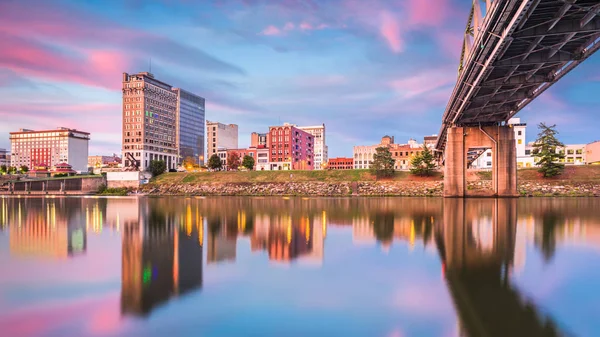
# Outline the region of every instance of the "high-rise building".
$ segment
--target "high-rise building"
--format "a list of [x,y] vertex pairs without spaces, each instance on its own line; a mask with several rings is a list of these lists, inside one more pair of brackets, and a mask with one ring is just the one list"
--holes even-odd
[[287,123],[282,126],[271,126],[269,129],[269,135],[267,139],[270,151],[269,156],[270,166],[270,170],[314,170],[314,138],[311,134]]
[[165,162],[167,169],[175,169],[177,162],[177,130],[176,115],[178,103],[177,94],[170,85],[156,79],[151,73],[144,72],[136,74],[123,73],[123,138],[123,160],[125,166],[136,166],[144,171],[152,160],[161,160]]
[[328,161],[328,148],[326,144],[326,131],[325,124],[318,126],[308,126],[298,127],[298,128],[311,134],[314,138],[314,169],[318,170],[322,169]]
[[205,125],[205,99],[201,97],[179,88],[172,89],[177,95],[177,110],[176,114],[177,138],[176,145],[178,149],[178,161],[179,165],[186,157],[191,157],[201,165],[204,164]]
[[82,172],[87,172],[89,133],[72,129],[62,127],[57,129],[51,130],[35,131],[21,128],[19,132],[10,132],[11,150],[12,154],[11,159],[11,166],[19,167],[24,165],[31,168],[44,163],[48,166],[54,166],[60,163],[69,163],[75,171]]
[[206,121],[207,129],[206,137],[207,141],[207,158],[217,153],[219,149],[238,149],[238,126],[235,124],[230,124],[228,125],[217,122]]
[[258,133],[255,132],[251,133],[251,147],[258,147],[262,145],[262,146],[266,146],[267,144],[267,133]]

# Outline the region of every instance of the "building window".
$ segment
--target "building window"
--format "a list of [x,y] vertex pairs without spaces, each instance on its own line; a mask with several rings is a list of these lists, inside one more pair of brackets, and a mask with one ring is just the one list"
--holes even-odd
[[522,135],[522,131],[518,131],[518,134],[519,136]]
[[525,150],[525,155],[530,155],[531,154],[531,150]]
[[522,144],[522,139],[518,139],[518,144]]

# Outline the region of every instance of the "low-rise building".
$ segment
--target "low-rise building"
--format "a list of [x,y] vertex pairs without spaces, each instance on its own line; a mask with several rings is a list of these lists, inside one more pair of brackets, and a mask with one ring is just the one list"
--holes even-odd
[[[240,168],[241,166],[244,156],[249,156],[255,159],[255,168],[256,166],[256,160],[257,150],[258,149],[250,147],[252,148],[242,149],[228,149],[226,150],[227,154],[226,158],[228,158],[234,153],[238,154],[239,160],[239,164]],[[224,164],[227,166],[227,163]]]
[[266,147],[268,146],[263,145],[259,145],[256,150],[255,170],[259,171],[270,170],[269,157],[269,148]]
[[392,157],[395,161],[394,170],[407,170],[410,168],[412,159],[414,156],[420,154],[423,150],[423,145],[417,143],[415,139],[410,139],[408,144],[390,144],[390,150]]
[[116,166],[121,164],[121,159],[118,155],[114,154],[111,156],[104,156],[100,155],[92,156],[88,156],[88,167],[97,168],[108,166]]
[[352,158],[342,157],[338,157],[336,158],[329,158],[328,165],[327,163],[327,168],[333,170],[350,170],[354,168],[354,159]]
[[10,133],[11,149],[12,154],[11,159],[11,165],[16,167],[25,166],[32,168],[42,163],[50,166],[54,166],[60,163],[69,163],[76,172],[87,172],[88,166],[88,145],[90,138],[90,134],[79,130],[61,127],[57,129],[37,131],[25,129],[20,129],[20,131]]
[[10,166],[10,157],[7,150],[3,148],[0,148],[0,166],[4,165],[5,166]]
[[585,153],[586,157],[586,163],[589,164],[596,165],[600,165],[600,141],[596,141],[586,145]]
[[266,147],[267,143],[267,133],[258,133],[254,132],[252,133],[251,134],[251,147],[255,147],[264,146]]
[[397,170],[405,170],[410,168],[410,163],[413,156],[422,152],[424,146],[411,138],[407,144],[396,144],[394,141],[394,137],[385,135],[387,136],[382,137],[380,144],[367,146],[354,146],[353,150],[354,168],[357,169],[369,169],[375,155],[377,147],[388,147],[395,162],[394,168]]

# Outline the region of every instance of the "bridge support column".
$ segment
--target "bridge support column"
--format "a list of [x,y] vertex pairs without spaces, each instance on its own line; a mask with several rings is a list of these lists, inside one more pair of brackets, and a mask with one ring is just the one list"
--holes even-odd
[[471,126],[467,127],[452,127],[447,130],[447,141],[445,153],[444,184],[444,197],[482,196],[467,190],[466,178],[467,170],[467,153],[470,148],[477,148],[486,147],[492,150],[492,193],[487,196],[508,197],[518,197],[517,186],[516,161],[516,148],[513,128],[507,126]]

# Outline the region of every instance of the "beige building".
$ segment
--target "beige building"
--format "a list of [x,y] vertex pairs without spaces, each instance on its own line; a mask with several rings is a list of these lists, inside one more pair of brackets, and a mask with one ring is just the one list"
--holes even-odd
[[224,124],[217,122],[206,121],[207,129],[206,135],[207,143],[207,158],[210,158],[213,154],[217,154],[218,151],[224,149],[238,149],[238,125],[234,124]]
[[124,166],[137,166],[144,171],[152,160],[161,160],[165,162],[167,169],[174,169],[177,164],[176,114],[177,108],[177,94],[170,85],[156,79],[151,73],[144,72],[136,74],[123,73],[123,132],[123,145],[122,149]]
[[326,131],[325,124],[315,126],[303,126],[298,128],[310,134],[314,137],[314,169],[319,170],[323,169],[324,165],[326,165],[328,161],[328,148],[326,144]]
[[596,141],[586,145],[585,151],[586,159],[586,163],[596,165],[600,164],[600,141]]
[[38,131],[23,129],[17,132],[10,132],[11,150],[11,166],[19,167],[24,165],[31,169],[37,165],[45,164],[50,167],[54,166],[60,163],[69,163],[76,172],[87,172],[89,133],[73,129],[61,127],[57,129]]

